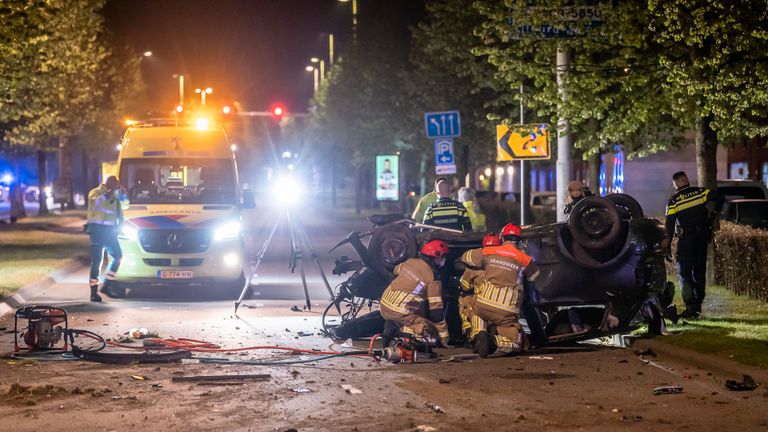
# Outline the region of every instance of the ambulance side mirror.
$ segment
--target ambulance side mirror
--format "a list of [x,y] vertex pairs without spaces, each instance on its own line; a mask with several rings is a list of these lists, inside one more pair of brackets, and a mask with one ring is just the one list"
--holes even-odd
[[255,208],[255,198],[254,193],[251,189],[246,189],[242,191],[242,201],[241,208],[246,209],[251,209]]

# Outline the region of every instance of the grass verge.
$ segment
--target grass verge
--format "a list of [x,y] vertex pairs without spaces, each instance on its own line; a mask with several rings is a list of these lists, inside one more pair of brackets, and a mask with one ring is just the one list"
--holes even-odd
[[[668,328],[672,334],[659,340],[679,347],[730,359],[742,363],[768,369],[768,303],[735,294],[720,286],[710,286],[707,290],[702,319],[686,321],[681,320],[678,324],[670,324]],[[677,289],[675,302],[681,311],[682,299]]]
[[17,224],[0,226],[0,300],[14,294],[19,288],[42,279],[52,272],[62,268],[69,259],[87,260],[89,239],[82,231],[82,218],[80,214],[61,216],[48,216],[44,218],[25,218]]

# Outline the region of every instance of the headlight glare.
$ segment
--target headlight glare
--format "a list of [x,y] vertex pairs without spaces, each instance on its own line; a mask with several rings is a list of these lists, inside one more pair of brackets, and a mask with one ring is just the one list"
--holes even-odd
[[136,240],[138,237],[138,230],[134,227],[130,225],[123,225],[121,229],[119,237],[123,239],[132,240]]
[[218,241],[221,240],[229,240],[234,239],[239,237],[241,228],[240,223],[236,221],[232,221],[224,224],[220,226],[214,230],[214,239]]

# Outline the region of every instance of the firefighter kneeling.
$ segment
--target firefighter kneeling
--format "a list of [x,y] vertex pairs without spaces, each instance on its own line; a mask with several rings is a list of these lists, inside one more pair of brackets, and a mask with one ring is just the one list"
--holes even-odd
[[[475,280],[475,294],[473,298],[471,322],[472,326],[470,335],[480,356],[484,358],[496,351],[507,353],[517,353],[525,350],[527,345],[525,334],[519,322],[520,310],[523,299],[523,276],[532,282],[538,275],[539,271],[532,258],[518,249],[516,244],[521,234],[521,228],[513,224],[508,224],[502,229],[501,236],[504,243],[500,246],[489,246],[468,251],[460,259],[468,266],[470,271],[482,270],[485,274],[481,280]],[[492,337],[493,326],[497,334]]]
[[397,266],[394,270],[396,277],[383,293],[380,304],[381,314],[386,321],[383,339],[386,346],[391,339],[400,335],[413,337],[418,341],[434,345],[438,340],[443,346],[447,346],[449,335],[444,317],[441,285],[436,276],[437,269],[444,265],[448,249],[446,243],[440,240],[433,240],[422,246],[419,258],[412,258]]
[[[474,315],[473,311],[474,307],[474,296],[476,288],[480,287],[484,280],[485,272],[481,269],[466,268],[461,277],[460,282],[459,310],[462,326],[462,334],[467,342],[472,342],[472,327],[471,320]],[[498,234],[490,233],[485,236],[482,244],[483,248],[487,247],[502,246],[502,239]],[[477,249],[478,253],[482,253],[482,248]]]

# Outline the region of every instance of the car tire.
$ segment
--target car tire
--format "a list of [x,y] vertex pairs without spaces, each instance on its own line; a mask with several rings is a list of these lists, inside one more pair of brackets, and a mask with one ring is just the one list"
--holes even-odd
[[577,203],[571,212],[568,221],[568,226],[573,239],[583,247],[591,249],[603,248],[612,244],[617,238],[621,231],[621,217],[614,203],[607,199],[596,196],[588,196]]
[[373,262],[373,269],[378,273],[386,277],[391,275],[396,265],[400,264],[410,258],[416,257],[418,252],[418,245],[415,236],[408,227],[400,224],[391,224],[382,227],[373,234],[368,246],[368,251]]
[[644,212],[639,202],[629,195],[621,193],[614,193],[606,196],[605,198],[613,202],[616,206],[622,219],[638,219],[644,217]]

